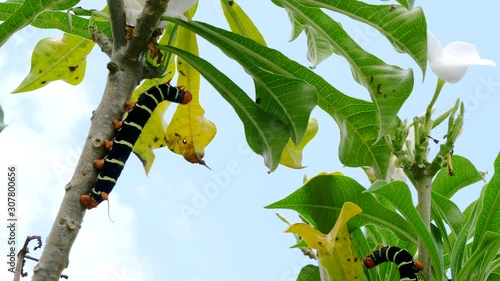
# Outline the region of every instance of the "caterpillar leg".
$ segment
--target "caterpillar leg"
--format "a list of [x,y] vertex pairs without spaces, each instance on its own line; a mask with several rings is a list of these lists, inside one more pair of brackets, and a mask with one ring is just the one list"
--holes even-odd
[[107,200],[108,200],[108,194],[104,192],[96,192],[93,188],[92,190],[89,194],[85,194],[80,196],[80,201],[83,206],[87,209],[91,209],[97,207],[102,201]]

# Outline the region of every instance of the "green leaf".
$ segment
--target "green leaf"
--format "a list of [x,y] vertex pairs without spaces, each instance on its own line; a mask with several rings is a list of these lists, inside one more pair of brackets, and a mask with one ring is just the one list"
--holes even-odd
[[233,33],[228,32],[211,26],[206,24],[191,21],[187,22],[174,18],[168,18],[168,20],[187,28],[203,37],[218,47],[229,56],[239,62],[252,77],[256,86],[256,102],[260,108],[269,114],[277,117],[280,121],[286,125],[289,131],[289,135],[295,143],[299,143],[305,132],[310,114],[316,103],[317,97],[315,88],[302,80],[289,75],[281,69],[276,67],[273,61],[286,57],[281,54],[280,58],[276,57],[270,62],[266,57],[272,54],[272,50],[254,41]]
[[281,121],[263,111],[248,97],[244,91],[225,75],[212,65],[201,58],[177,48],[166,46],[165,49],[181,57],[201,74],[221,95],[233,108],[243,123],[245,130],[246,139],[250,147],[254,152],[263,156],[266,165],[270,171],[274,171],[279,164],[281,153],[288,140],[288,134],[286,128]]
[[[226,53],[239,54],[233,58],[239,62],[238,58],[244,58],[246,64],[249,57],[262,68],[272,70],[280,73],[284,76],[300,79],[311,85],[315,85],[318,92],[318,105],[335,119],[340,128],[341,140],[339,151],[339,156],[342,163],[347,166],[351,167],[372,166],[378,178],[385,178],[391,152],[384,139],[375,144],[378,134],[378,126],[376,114],[376,108],[372,103],[350,97],[342,93],[326,82],[323,78],[307,68],[290,59],[277,51],[263,46],[249,39],[203,23],[182,21],[175,18],[168,19],[177,24],[188,27],[193,31],[220,48]],[[306,129],[303,126],[301,122],[301,129]]]
[[[38,15],[31,23],[32,26],[44,29],[57,29],[67,33],[79,36],[87,39],[91,39],[88,29],[90,23],[89,19],[74,15],[69,15],[65,12],[55,11],[46,11]],[[20,3],[7,2],[5,3],[0,3],[0,21],[4,21],[12,15],[22,4]],[[111,37],[110,21],[94,21],[94,25],[105,34],[109,37]]]
[[406,183],[399,181],[395,181],[375,188],[371,188],[367,191],[387,198],[391,202],[410,224],[412,229],[417,232],[430,255],[431,263],[436,274],[440,278],[444,276],[442,262],[440,256],[433,239],[422,220],[413,204],[411,194]]
[[500,233],[500,153],[494,163],[494,167],[495,173],[489,182],[483,187],[480,198],[477,205],[479,208],[479,214],[474,234],[474,238],[472,250],[476,250],[484,235],[489,231],[497,233]]
[[442,168],[437,174],[435,178],[432,183],[432,190],[437,193],[449,199],[458,191],[463,188],[479,181],[484,180],[481,174],[475,167],[467,158],[457,155],[452,155],[452,163],[455,174],[454,176],[449,176],[448,168],[446,167]]
[[277,208],[294,210],[301,214],[319,230],[323,233],[328,233],[332,228],[336,221],[344,202],[353,202],[361,208],[363,212],[348,222],[348,226],[351,231],[367,224],[372,224],[389,229],[395,233],[399,238],[416,244],[416,231],[400,215],[393,211],[389,210],[379,203],[371,194],[364,192],[366,189],[353,179],[345,176],[339,175],[330,174],[326,175],[319,175],[310,179],[300,188],[285,198],[266,206],[266,208],[276,209]]
[[221,0],[221,3],[224,15],[230,27],[233,32],[249,38],[254,40],[265,46],[266,44],[264,38],[255,25],[252,21],[242,9],[235,1],[231,0]]
[[414,0],[395,0],[407,9],[409,10],[413,9],[414,4]]
[[289,40],[289,41],[293,41],[301,34],[304,29],[304,23],[300,21],[300,18],[298,18],[291,13],[291,12],[287,10],[287,13],[292,26],[292,30],[290,39]]
[[83,38],[65,33],[62,39],[49,38],[45,38],[39,41],[35,47],[31,60],[31,68],[30,72],[21,83],[12,93],[17,93],[31,91],[42,87],[55,80],[62,80],[72,85],[77,85],[83,80],[86,68],[86,57],[93,48],[94,42]]
[[4,113],[2,108],[0,105],[0,132],[8,126],[2,122],[4,122]]
[[455,233],[459,233],[462,227],[463,222],[465,217],[464,216],[456,204],[452,201],[436,192],[432,191],[432,214],[433,216],[438,214],[442,217]]
[[305,168],[302,165],[302,152],[305,147],[309,141],[313,139],[316,134],[318,130],[318,121],[314,118],[310,118],[305,134],[301,141],[298,145],[295,145],[291,139],[288,142],[285,148],[282,153],[280,163],[281,164],[291,168]]
[[387,132],[402,105],[409,96],[413,88],[413,73],[411,69],[404,70],[396,66],[387,64],[375,56],[367,52],[362,48],[349,36],[338,22],[333,20],[325,13],[318,8],[311,8],[297,3],[292,0],[280,0],[282,5],[288,10],[291,10],[293,14],[301,18],[306,23],[307,27],[312,29],[316,32],[318,37],[328,41],[336,53],[344,57],[350,65],[355,80],[361,85],[368,89],[372,102],[376,105],[379,124],[378,140],[380,140]]
[[477,204],[472,203],[467,209],[472,211],[466,213],[470,214],[466,216],[467,220],[461,231],[460,231],[454,244],[450,258],[450,269],[452,277],[452,280],[456,280],[457,276],[462,268],[464,263],[468,260],[469,255],[469,251],[467,248],[467,240],[469,239],[469,235],[470,231],[474,228],[476,221],[478,211]]
[[317,34],[317,32],[313,29],[305,26],[305,31],[307,38],[307,58],[312,64],[311,68],[313,68],[320,64],[324,60],[331,56],[333,52],[332,48],[329,42],[325,39]]
[[309,264],[309,265],[304,266],[299,273],[298,278],[297,276],[297,281],[321,281],[319,269],[319,267],[314,265]]
[[497,255],[500,248],[500,233],[492,232],[487,230],[481,238],[481,242],[471,256],[467,260],[464,264],[457,276],[457,280],[486,280],[488,276],[482,276],[479,274],[477,274],[478,270],[481,266],[488,266]]
[[[77,4],[80,0],[25,0],[18,8],[14,10],[10,16],[0,25],[0,47],[16,32],[32,22],[37,16],[44,11],[51,10],[61,10],[70,8]],[[10,6],[11,9],[14,6]]]
[[297,0],[298,2],[312,7],[325,8],[335,12],[341,13],[361,22],[365,23],[373,27],[386,36],[396,49],[398,51],[407,53],[414,59],[421,69],[424,76],[425,76],[427,61],[427,26],[425,16],[422,9],[418,7],[412,10],[413,0],[405,1],[401,0],[397,1],[404,6],[390,5],[373,5],[358,1],[328,0]]

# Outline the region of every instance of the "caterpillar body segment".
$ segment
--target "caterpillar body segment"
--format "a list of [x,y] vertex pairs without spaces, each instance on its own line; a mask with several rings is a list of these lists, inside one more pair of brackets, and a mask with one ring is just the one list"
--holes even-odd
[[125,164],[133,149],[135,143],[139,137],[145,125],[151,116],[154,110],[160,102],[167,100],[175,103],[186,104],[190,102],[192,98],[191,93],[179,87],[174,87],[168,83],[164,83],[153,87],[142,93],[139,97],[137,101],[124,116],[123,120],[112,123],[117,130],[116,134],[112,142],[105,142],[104,146],[109,150],[107,155],[102,159],[94,161],[94,166],[100,170],[93,188],[89,193],[80,196],[80,203],[87,209],[91,209],[96,207],[103,201],[107,199],[123,169]]
[[376,266],[381,263],[388,262],[393,262],[397,265],[400,277],[400,281],[418,281],[418,273],[424,268],[420,262],[414,260],[412,255],[406,250],[395,246],[386,246],[388,247],[383,247],[377,251],[373,251],[371,255],[366,256],[362,261],[363,265],[368,269],[374,268]]

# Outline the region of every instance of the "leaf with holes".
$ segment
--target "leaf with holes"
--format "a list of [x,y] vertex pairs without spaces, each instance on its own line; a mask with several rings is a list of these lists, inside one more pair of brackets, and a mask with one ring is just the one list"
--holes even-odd
[[[177,69],[179,76],[177,82],[178,86],[184,87],[192,93],[192,99],[190,103],[186,105],[179,105],[166,131],[167,137],[167,145],[169,149],[178,154],[181,154],[188,162],[206,165],[203,159],[204,155],[204,148],[209,144],[216,134],[216,126],[209,120],[204,117],[204,111],[200,104],[199,96],[200,82],[200,74],[182,58],[178,58],[177,65]],[[196,38],[194,33],[182,27],[178,29],[177,41],[177,46],[195,55],[198,55],[198,48]]]
[[48,38],[44,38],[38,42],[33,52],[31,60],[31,69],[29,74],[13,92],[16,93],[31,91],[42,87],[55,80],[62,80],[70,84],[75,85],[79,84],[83,80],[86,69],[86,57],[90,52],[94,46],[94,42],[80,37],[65,33],[62,39]]
[[351,202],[345,202],[342,207],[338,218],[333,228],[326,235],[313,228],[311,225],[303,223],[292,224],[285,232],[289,232],[297,234],[308,244],[308,246],[317,250],[320,262],[327,272],[330,281],[337,281],[364,280],[364,275],[360,260],[357,256],[356,252],[350,238],[347,223],[350,219],[362,212],[361,208]]
[[281,157],[280,164],[287,166],[291,168],[305,168],[302,165],[302,152],[305,147],[309,141],[313,139],[316,134],[318,130],[318,121],[314,118],[310,118],[306,131],[299,145],[295,145],[295,143],[290,139],[282,153]]

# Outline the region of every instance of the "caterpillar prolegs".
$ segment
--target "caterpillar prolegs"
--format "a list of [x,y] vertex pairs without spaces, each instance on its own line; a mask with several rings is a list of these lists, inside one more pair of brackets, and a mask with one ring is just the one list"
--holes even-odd
[[418,281],[418,272],[423,269],[422,265],[419,261],[414,261],[413,257],[407,250],[394,246],[390,246],[386,247],[383,247],[364,258],[362,261],[365,267],[369,269],[374,267],[379,264],[390,261],[395,263],[398,267],[399,272],[401,281]]
[[192,98],[191,93],[178,87],[174,87],[168,83],[164,83],[153,87],[142,93],[133,107],[124,115],[124,119],[120,122],[115,122],[116,134],[112,142],[105,142],[105,147],[110,150],[104,159],[94,161],[94,166],[100,169],[95,185],[89,193],[80,196],[80,202],[86,209],[91,209],[97,206],[103,201],[107,199],[123,169],[126,162],[133,149],[133,147],[148,120],[159,103],[166,100],[182,104],[186,104],[190,102]]

